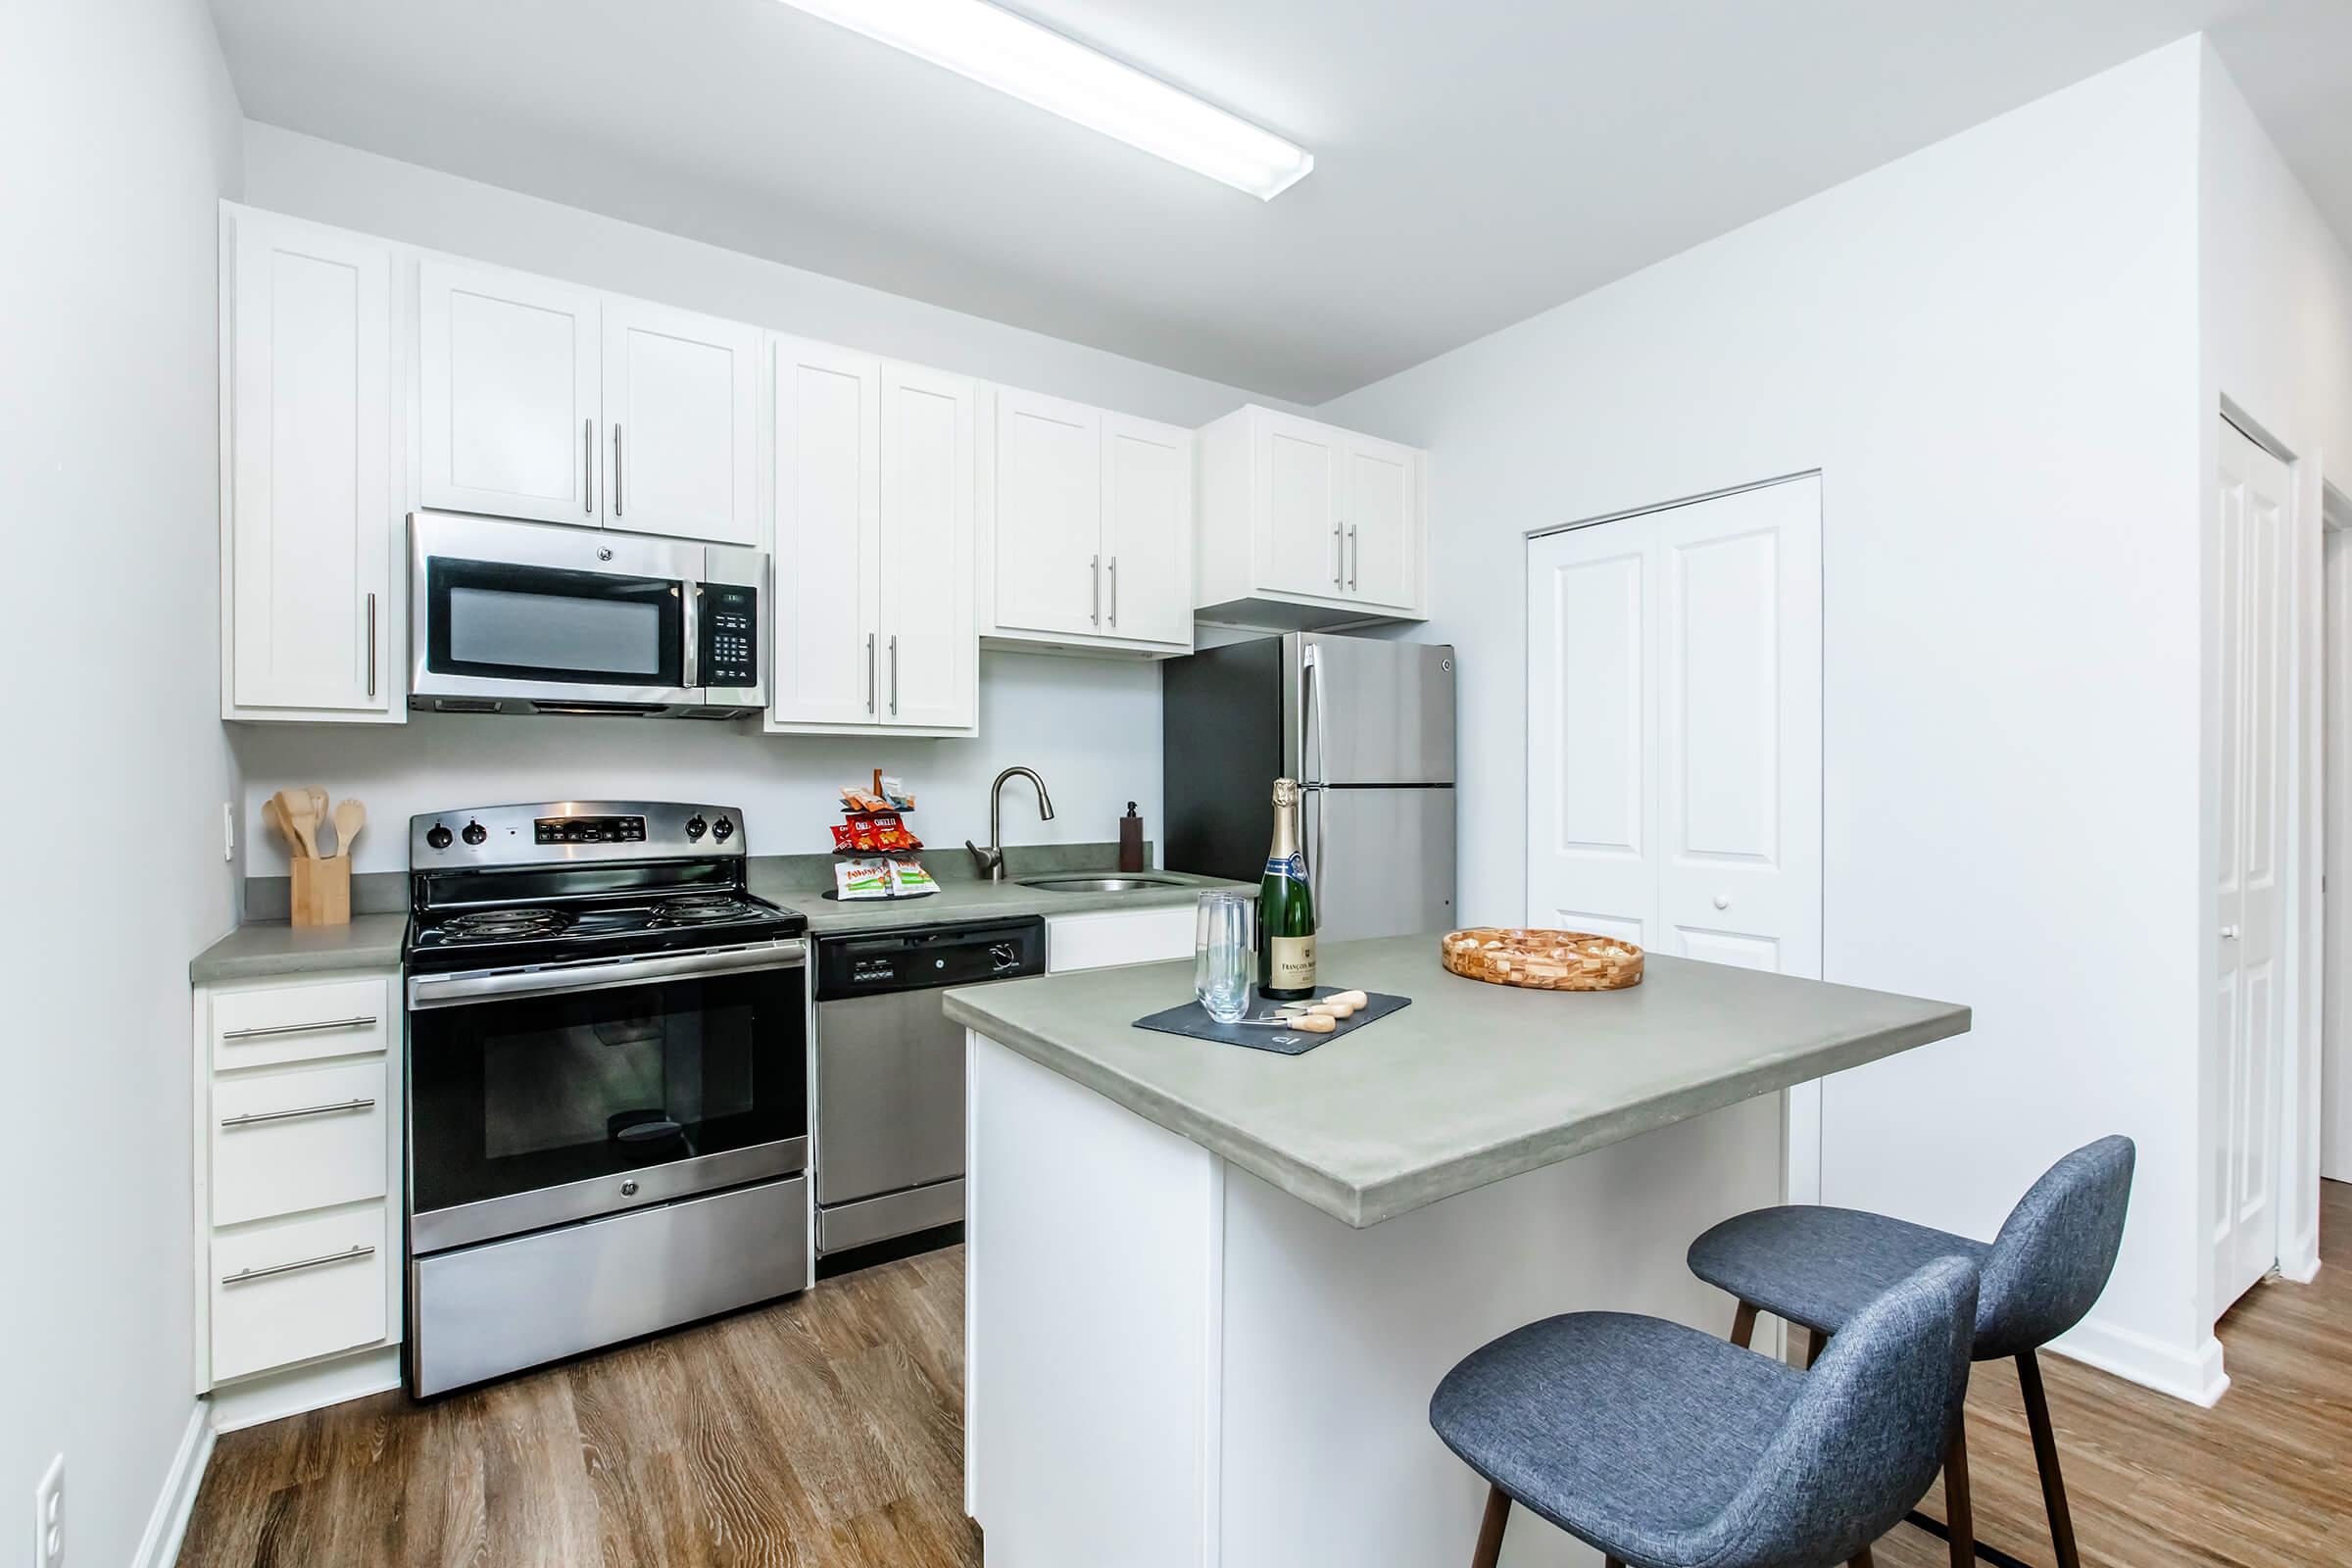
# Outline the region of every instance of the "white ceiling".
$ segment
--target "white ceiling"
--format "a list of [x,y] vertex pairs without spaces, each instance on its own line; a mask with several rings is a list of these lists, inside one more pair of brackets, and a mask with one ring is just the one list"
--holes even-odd
[[1316,154],[1315,172],[1270,204],[1259,202],[769,0],[213,0],[229,67],[250,118],[1302,402],[1319,402],[1519,319],[2187,32],[2209,26],[2241,84],[2343,232],[2352,232],[2352,2],[2325,0],[1014,0],[1014,8],[1298,141]]

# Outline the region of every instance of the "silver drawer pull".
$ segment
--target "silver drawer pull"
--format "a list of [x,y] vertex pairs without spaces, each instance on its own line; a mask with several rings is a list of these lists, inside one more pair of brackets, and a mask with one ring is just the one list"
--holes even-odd
[[224,1041],[266,1037],[331,1029],[373,1027],[378,1021],[374,1015],[241,1028],[222,1031],[220,1038]]
[[249,1266],[232,1274],[222,1276],[220,1282],[223,1286],[358,1259],[373,1254],[377,1249],[371,1244],[356,1244],[348,1250],[310,1258],[258,1267]]
[[374,1098],[355,1098],[350,1101],[307,1107],[243,1114],[222,1119],[220,1124],[224,1129],[250,1125],[368,1109],[376,1104]]

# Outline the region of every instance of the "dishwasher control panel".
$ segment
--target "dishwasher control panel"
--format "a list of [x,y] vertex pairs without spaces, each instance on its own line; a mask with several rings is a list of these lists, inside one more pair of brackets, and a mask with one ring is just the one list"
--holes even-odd
[[869,935],[820,938],[816,945],[815,998],[819,1003],[923,989],[951,987],[1042,974],[1046,967],[1045,920],[1040,916],[954,925],[928,926]]

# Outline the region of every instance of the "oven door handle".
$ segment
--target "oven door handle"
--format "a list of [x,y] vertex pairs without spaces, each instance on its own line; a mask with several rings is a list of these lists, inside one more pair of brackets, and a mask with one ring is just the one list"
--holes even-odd
[[666,980],[806,966],[806,942],[794,939],[749,947],[689,954],[614,958],[535,968],[411,976],[408,985],[408,1006],[413,1011],[538,995],[559,995],[625,987]]

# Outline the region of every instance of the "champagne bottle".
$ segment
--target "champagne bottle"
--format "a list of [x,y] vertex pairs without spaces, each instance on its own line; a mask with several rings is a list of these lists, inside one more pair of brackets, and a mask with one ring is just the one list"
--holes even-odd
[[1275,1001],[1294,1001],[1312,998],[1316,982],[1315,935],[1316,917],[1298,833],[1298,787],[1292,779],[1277,779],[1273,786],[1274,825],[1271,847],[1262,877],[1259,899],[1258,987],[1263,998]]

